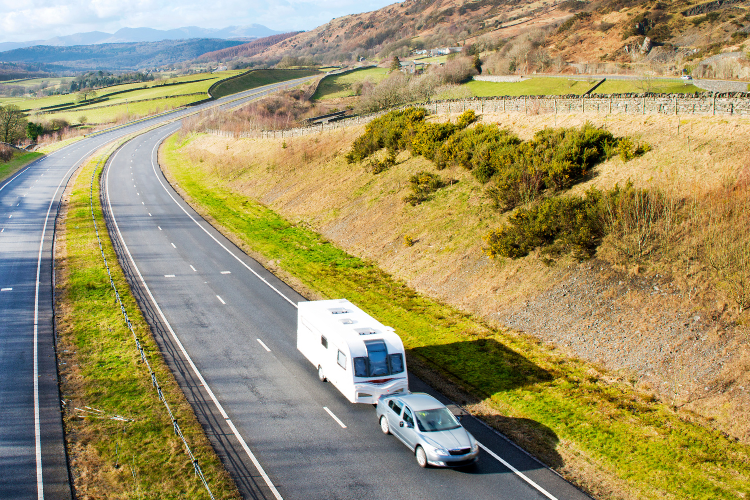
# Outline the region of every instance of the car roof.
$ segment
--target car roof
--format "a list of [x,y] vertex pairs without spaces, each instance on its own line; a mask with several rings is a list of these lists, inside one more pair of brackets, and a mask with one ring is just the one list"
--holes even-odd
[[409,406],[412,410],[417,411],[441,408],[446,406],[429,394],[423,393],[411,393],[406,395],[400,396],[398,398]]

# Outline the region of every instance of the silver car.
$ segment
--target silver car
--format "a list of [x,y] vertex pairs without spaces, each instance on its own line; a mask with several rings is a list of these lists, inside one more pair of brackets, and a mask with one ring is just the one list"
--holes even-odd
[[455,467],[467,466],[478,461],[479,445],[473,436],[463,428],[457,419],[449,409],[432,396],[422,393],[412,393],[404,395],[390,395],[380,397],[375,408],[381,429],[384,434],[393,434],[413,451],[419,465],[424,468],[429,465]]

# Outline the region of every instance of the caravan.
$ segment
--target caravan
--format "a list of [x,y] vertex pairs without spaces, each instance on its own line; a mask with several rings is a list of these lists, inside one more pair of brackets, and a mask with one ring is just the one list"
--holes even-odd
[[346,299],[300,302],[298,308],[297,348],[317,368],[320,381],[329,380],[350,402],[375,404],[381,395],[401,393],[408,394],[408,386],[404,348],[401,340],[392,328],[383,325]]

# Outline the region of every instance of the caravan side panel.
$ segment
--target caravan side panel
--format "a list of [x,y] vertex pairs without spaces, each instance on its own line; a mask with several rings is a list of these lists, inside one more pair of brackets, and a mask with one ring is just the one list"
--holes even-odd
[[297,348],[316,368],[321,364],[320,355],[320,336],[308,326],[301,316],[298,319],[297,342]]

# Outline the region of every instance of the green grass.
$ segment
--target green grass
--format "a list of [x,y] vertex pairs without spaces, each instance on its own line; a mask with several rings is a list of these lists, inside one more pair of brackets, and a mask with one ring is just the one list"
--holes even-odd
[[240,77],[228,80],[217,85],[212,91],[213,97],[217,99],[229,95],[266,85],[304,77],[319,74],[316,70],[301,69],[293,70],[283,70],[267,69],[265,70],[257,70],[251,71]]
[[85,107],[44,115],[44,119],[51,120],[57,118],[65,119],[70,123],[77,124],[81,116],[86,116],[88,124],[103,124],[110,123],[126,117],[130,120],[183,106],[206,98],[206,96],[199,95],[170,97],[169,98],[138,102],[130,102],[112,106],[106,106],[100,103]]
[[[61,362],[62,396],[67,402],[65,417],[66,432],[77,493],[83,498],[157,498],[162,499],[209,498],[200,480],[195,474],[181,441],[175,434],[166,409],[160,401],[116,303],[96,240],[89,205],[90,174],[96,169],[98,178],[101,166],[95,159],[82,168],[73,186],[64,225],[66,257],[62,261],[60,289],[61,311],[59,349]],[[105,253],[115,282],[136,331],[176,418],[216,498],[239,498],[234,485],[215,454],[160,354],[119,267],[106,231],[100,208],[97,202],[94,207]],[[100,410],[107,416],[120,415],[131,420],[126,422],[93,416],[81,419],[77,410],[86,406]],[[99,183],[95,179],[93,200],[99,200]]]
[[22,168],[37,158],[44,155],[43,153],[37,152],[29,152],[27,153],[17,153],[9,162],[0,162],[0,182],[12,176]]
[[376,83],[384,79],[387,75],[389,70],[385,68],[379,68],[375,67],[355,70],[344,74],[326,76],[321,82],[312,98],[314,100],[321,100],[351,96],[355,95],[351,88],[353,83],[367,80]]
[[314,232],[288,222],[270,210],[226,188],[225,181],[178,151],[183,144],[175,135],[167,141],[164,151],[169,172],[195,203],[249,247],[327,298],[347,297],[386,324],[396,327],[410,356],[434,368],[504,415],[495,425],[561,469],[565,466],[555,449],[562,445],[568,454],[583,455],[605,474],[613,474],[640,498],[734,499],[750,496],[750,446],[740,444],[711,429],[689,420],[689,416],[619,383],[603,383],[589,364],[571,359],[529,337],[494,329],[452,308],[422,296],[369,263],[347,254]]
[[[473,95],[478,97],[536,95],[565,95],[570,94],[581,95],[595,85],[596,80],[575,80],[560,78],[537,77],[521,82],[511,82],[505,83],[478,81],[473,80],[465,84],[471,91]],[[631,93],[644,92],[644,83],[633,80],[607,80],[594,91],[598,94]],[[648,83],[651,92],[670,93],[693,93],[702,90],[691,84],[686,85],[680,81],[655,80]]]

